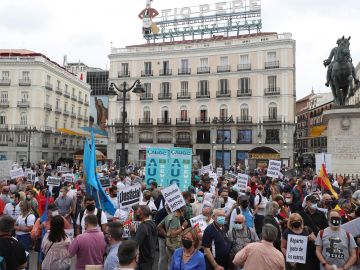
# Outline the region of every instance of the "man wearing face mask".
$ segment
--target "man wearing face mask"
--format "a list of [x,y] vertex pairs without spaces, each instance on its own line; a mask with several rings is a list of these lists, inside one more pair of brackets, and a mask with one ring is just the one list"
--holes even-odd
[[5,205],[4,211],[3,211],[5,215],[10,215],[16,221],[20,214],[20,204],[19,206],[20,200],[20,195],[19,193],[15,193],[11,195],[10,202]]
[[353,266],[357,260],[356,249],[356,244],[354,240],[352,235],[344,230],[340,227],[341,223],[341,217],[339,213],[335,210],[331,210],[329,214],[329,227],[319,232],[319,233],[315,242],[316,246],[316,254],[320,262],[320,270],[355,270]]
[[217,209],[214,211],[213,218],[214,222],[208,226],[205,230],[203,235],[202,244],[204,248],[204,253],[206,257],[206,269],[223,270],[228,269],[229,261],[229,255],[231,247],[231,243],[227,240],[225,227],[226,221],[225,214],[224,210]]
[[228,188],[223,188],[219,190],[220,195],[219,200],[220,208],[224,209],[227,220],[230,217],[231,213],[231,209],[233,209],[233,205],[235,204],[235,201],[231,198],[229,196]]
[[192,204],[192,208],[193,216],[197,216],[201,214],[204,206],[213,206],[209,202],[204,200],[204,193],[201,191],[200,190],[197,194],[196,201]]
[[139,205],[147,205],[150,209],[153,214],[156,214],[157,209],[155,205],[153,199],[152,201],[151,191],[149,190],[145,190],[143,193],[143,199],[144,200],[140,201]]
[[237,204],[235,208],[236,209],[233,209],[231,214],[230,219],[229,229],[232,230],[235,220],[236,216],[240,214],[242,214],[245,218],[246,223],[247,227],[252,228],[254,228],[254,218],[253,213],[249,206],[249,197],[246,195],[240,195],[237,200]]
[[120,222],[114,221],[116,222],[110,222],[108,225],[104,234],[105,236],[105,241],[107,242],[108,246],[107,256],[105,260],[103,270],[117,270],[117,266],[119,265],[119,259],[117,255],[119,247],[121,243],[123,232],[123,227]]
[[291,192],[293,196],[293,207],[292,211],[298,211],[302,209],[302,204],[307,194],[306,191],[306,185],[304,179],[300,178],[298,181],[297,185],[295,186]]
[[305,203],[306,205],[304,210],[298,212],[302,217],[304,221],[304,225],[310,227],[316,236],[320,230],[321,230],[326,228],[328,223],[325,215],[322,211],[318,210],[318,204],[319,200],[317,196],[313,195],[310,195],[305,198]]

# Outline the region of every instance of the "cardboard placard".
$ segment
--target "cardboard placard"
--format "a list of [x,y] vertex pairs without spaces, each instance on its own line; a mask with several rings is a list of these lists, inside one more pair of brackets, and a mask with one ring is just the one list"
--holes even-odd
[[286,261],[288,262],[305,264],[306,263],[306,259],[307,245],[308,237],[306,236],[297,235],[289,234],[288,237],[287,242]]
[[108,177],[100,177],[99,180],[101,184],[101,185],[103,188],[108,187],[112,186],[111,185],[110,182],[110,178]]
[[47,185],[50,186],[60,186],[61,182],[61,178],[59,177],[48,177],[46,181],[47,181]]
[[117,194],[119,207],[120,206],[124,207],[128,206],[131,206],[139,203],[141,196],[141,185],[137,185],[133,186],[130,186],[123,189],[119,190]]
[[223,168],[222,167],[218,167],[216,171],[216,173],[218,177],[223,175]]
[[237,186],[238,190],[243,191],[245,192],[247,188],[248,184],[249,176],[245,174],[241,174],[239,173],[237,177]]
[[74,178],[74,174],[63,174],[62,176],[64,180],[64,182],[74,182],[75,176]]
[[20,168],[16,169],[10,170],[10,177],[11,179],[15,179],[20,177],[24,177],[24,172],[22,168]]
[[162,195],[164,196],[165,200],[169,207],[171,212],[173,212],[182,207],[186,205],[185,201],[178,186],[175,184],[161,190]]
[[281,165],[281,161],[273,160],[269,160],[269,164],[267,170],[267,175],[268,177],[277,178],[280,176]]
[[63,166],[57,166],[57,172],[62,173],[67,173],[72,171],[68,168]]
[[203,215],[198,215],[198,216],[191,218],[190,221],[192,228],[195,228],[197,225],[198,227],[202,234],[203,232],[204,234],[205,228],[206,230],[207,224],[205,218]]

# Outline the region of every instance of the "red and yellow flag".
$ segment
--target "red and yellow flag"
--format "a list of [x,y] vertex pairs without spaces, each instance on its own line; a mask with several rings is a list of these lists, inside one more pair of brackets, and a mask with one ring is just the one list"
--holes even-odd
[[320,166],[320,170],[318,178],[318,184],[327,190],[329,190],[336,199],[338,199],[338,195],[333,188],[331,183],[328,177],[328,175],[326,169],[325,164],[322,164],[321,168]]

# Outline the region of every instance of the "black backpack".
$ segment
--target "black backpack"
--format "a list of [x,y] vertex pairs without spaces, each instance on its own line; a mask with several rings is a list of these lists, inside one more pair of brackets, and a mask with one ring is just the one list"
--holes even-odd
[[[102,231],[101,222],[102,211],[101,209],[97,209],[97,214],[96,214],[98,222],[98,224]],[[84,213],[86,209],[82,209],[84,210],[81,210],[79,214],[80,216],[79,215],[80,225],[80,233],[82,233],[82,229],[81,222],[84,215]]]

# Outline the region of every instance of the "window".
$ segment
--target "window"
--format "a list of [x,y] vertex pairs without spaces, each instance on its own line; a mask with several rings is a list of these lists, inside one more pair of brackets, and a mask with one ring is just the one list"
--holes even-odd
[[57,88],[60,88],[61,84],[61,83],[58,79],[57,81]]
[[181,96],[187,96],[188,94],[188,81],[182,81],[180,84],[180,92]]
[[269,106],[269,120],[276,120],[277,118],[277,105],[274,103],[270,103]]
[[23,102],[27,102],[29,98],[29,93],[26,91],[22,91],[21,94],[21,101]]
[[184,73],[188,72],[189,64],[189,63],[188,59],[181,59],[181,69],[182,73]]
[[66,129],[67,125],[67,121],[65,119],[63,123],[63,128]]
[[59,118],[56,118],[55,121],[55,129],[58,129],[58,126]]
[[25,113],[21,113],[20,116],[20,125],[27,125],[27,114]]
[[27,137],[29,136],[22,134],[21,133],[18,137],[18,142],[22,143],[26,143],[27,141]]
[[201,80],[199,83],[199,89],[200,95],[208,95],[209,91],[209,84],[207,80]]
[[169,118],[169,112],[168,107],[164,106],[166,107],[163,107],[161,113],[162,119],[163,119],[165,123],[167,123]]
[[226,119],[228,114],[228,110],[227,106],[223,104],[223,106],[222,104],[220,108],[219,115],[220,119]]
[[222,66],[223,67],[228,65],[228,56],[223,56],[221,57],[220,58],[220,66]]
[[229,130],[224,130],[224,132],[221,130],[217,130],[217,144],[222,144],[224,141],[224,144],[231,144],[231,131]]
[[150,120],[151,113],[150,112],[150,108],[148,107],[144,107],[143,112],[143,116],[144,120]]
[[161,83],[161,94],[164,96],[168,96],[170,93],[170,83],[168,82],[165,82]]
[[78,114],[80,117],[81,113],[81,107],[78,107]]
[[182,106],[180,109],[180,115],[181,121],[187,121],[188,117],[187,116],[188,111],[186,106]]
[[277,77],[275,76],[268,76],[268,89],[269,87],[268,91],[271,92],[276,92],[277,84]]
[[167,61],[163,61],[163,73],[168,74],[168,73],[170,66],[169,61],[165,60]]
[[278,144],[280,143],[279,136],[279,129],[269,129],[271,130],[266,130],[266,138],[265,143],[268,144]]
[[59,109],[60,103],[60,99],[56,99],[56,109]]
[[85,96],[85,102],[87,102],[88,97],[86,93]]
[[8,134],[6,133],[0,133],[0,142],[4,143],[8,141]]
[[200,67],[203,68],[208,68],[209,66],[208,62],[208,58],[200,58]]
[[267,55],[267,61],[270,62],[275,62],[276,60],[276,52],[268,52]]
[[45,102],[49,104],[50,102],[50,95],[46,95]]
[[144,95],[146,96],[150,96],[151,94],[151,83],[144,83],[144,87],[145,93]]
[[0,124],[3,125],[7,124],[7,119],[6,112],[1,112],[0,115]]
[[4,103],[8,102],[8,93],[7,91],[3,91],[1,92],[0,93],[0,103]]
[[190,134],[189,132],[178,132],[177,135],[177,142],[182,143],[180,142],[184,142],[189,143],[191,141]]
[[146,74],[151,74],[152,72],[152,63],[150,62],[144,62],[145,75]]
[[49,114],[46,114],[44,118],[44,125],[47,126],[49,121]]
[[243,121],[247,121],[249,118],[249,108],[247,104],[242,104],[240,108],[240,119]]
[[84,112],[84,117],[87,117],[87,109],[85,107]]
[[121,63],[121,74],[126,75],[130,74],[129,73],[129,64],[127,63]]
[[75,96],[75,88],[72,88],[72,95]]
[[30,72],[28,71],[23,71],[22,74],[22,79],[26,81],[29,81],[30,79]]
[[240,55],[240,65],[245,65],[249,64],[249,55]]
[[219,91],[223,94],[228,92],[228,80],[226,79],[220,79],[219,82]]
[[73,104],[72,103],[71,112],[72,113],[74,114],[75,112],[75,105]]
[[68,103],[66,101],[64,104],[64,112],[68,111],[67,110],[67,107]]
[[47,75],[47,83],[50,83],[51,81],[51,76],[49,75]]
[[197,133],[197,143],[210,143],[210,130],[198,130]]
[[5,80],[9,79],[9,71],[2,71],[2,79]]
[[68,92],[68,86],[69,85],[65,84],[65,92]]
[[70,128],[74,128],[74,121],[71,121],[71,123]]
[[240,78],[239,81],[239,89],[241,93],[248,93],[250,89],[250,78]]
[[207,107],[204,105],[200,107],[200,121],[204,122],[205,121],[207,120]]
[[240,144],[251,144],[252,142],[252,130],[238,130],[238,136],[237,143]]

